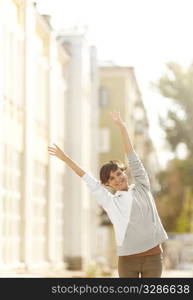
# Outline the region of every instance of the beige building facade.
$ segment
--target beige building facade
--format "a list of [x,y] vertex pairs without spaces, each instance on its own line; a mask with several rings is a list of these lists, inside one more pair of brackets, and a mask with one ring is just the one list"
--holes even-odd
[[[1,109],[2,122],[1,126],[3,134],[1,138],[2,160],[1,185],[2,189],[1,224],[1,262],[6,268],[27,267],[25,268],[47,267],[54,258],[54,251],[49,250],[49,244],[57,245],[55,251],[61,252],[60,248],[64,247],[60,236],[60,245],[57,236],[51,235],[50,226],[54,214],[50,217],[51,204],[48,195],[48,183],[49,173],[47,148],[49,137],[49,100],[51,103],[50,92],[50,66],[52,58],[50,54],[51,31],[47,23],[42,16],[38,15],[33,5],[23,1],[2,1],[1,6],[4,16],[1,20],[1,40],[2,50],[1,57],[3,65],[2,72],[2,82]],[[58,79],[64,81],[63,74],[58,72]],[[64,102],[64,95],[60,95],[58,102]],[[60,229],[55,232],[61,232],[64,223],[60,223]],[[59,134],[61,139],[64,139],[64,131]],[[58,168],[57,175],[61,176]],[[58,111],[64,112],[64,108]],[[66,64],[67,55],[64,59]]]
[[[1,53],[0,57],[2,66],[1,79],[1,129],[3,133],[1,137],[1,212],[1,253],[0,258],[2,268],[8,269],[13,268],[47,268],[58,260],[63,264],[63,237],[61,233],[63,229],[63,217],[60,215],[60,225],[53,222],[59,206],[60,198],[64,196],[63,187],[61,181],[63,174],[59,167],[56,171],[57,175],[60,179],[60,186],[57,192],[58,203],[54,203],[54,209],[55,213],[51,213],[53,205],[48,192],[49,175],[50,169],[47,148],[50,135],[49,120],[50,103],[57,97],[60,115],[58,119],[61,126],[64,115],[64,87],[57,88],[57,94],[52,95],[50,90],[54,89],[54,85],[50,85],[52,62],[58,69],[54,79],[60,81],[65,85],[66,80],[63,74],[63,69],[67,63],[69,58],[65,52],[52,37],[52,32],[45,18],[39,15],[32,3],[25,1],[1,1]],[[60,47],[63,54],[62,59],[51,54],[51,42],[56,49]],[[64,140],[64,129],[57,132],[58,139]],[[50,225],[54,224],[56,235],[52,233]]]
[[96,259],[97,253],[96,238],[98,223],[96,200],[91,199],[85,184],[62,162],[53,157],[49,157],[47,148],[49,144],[56,143],[87,170],[96,174],[98,170],[98,78],[96,49],[88,45],[84,34],[67,34],[59,38],[57,33],[53,31],[49,17],[40,15],[32,1],[16,0],[0,0],[0,65],[2,66],[0,76],[0,128],[1,132],[0,139],[1,162],[0,167],[0,189],[1,193],[0,218],[0,262],[1,270],[23,269],[30,270],[54,270],[67,268],[72,269],[86,269],[92,259]]

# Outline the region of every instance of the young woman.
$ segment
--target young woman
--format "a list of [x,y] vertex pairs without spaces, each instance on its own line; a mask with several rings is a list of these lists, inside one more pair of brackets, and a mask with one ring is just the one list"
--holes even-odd
[[[134,179],[134,184],[128,185],[128,177],[125,172],[125,167],[118,161],[111,161],[100,168],[100,181],[97,180],[83,170],[54,143],[54,147],[48,147],[49,155],[54,155],[65,162],[71,169],[85,181],[92,193],[96,195],[98,202],[107,213],[114,227],[115,236],[117,245],[118,265],[119,277],[153,277],[161,277],[162,269],[162,252],[161,245],[168,237],[161,223],[151,191],[148,176],[138,156],[135,152],[131,143],[125,124],[122,120],[119,112],[111,113],[111,118],[118,127],[123,140],[125,154],[127,155],[131,173]],[[115,194],[110,193],[105,186],[109,186],[115,190]]]

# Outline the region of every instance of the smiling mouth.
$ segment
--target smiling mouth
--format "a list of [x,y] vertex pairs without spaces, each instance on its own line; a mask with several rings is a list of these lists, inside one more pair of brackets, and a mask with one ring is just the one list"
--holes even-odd
[[123,181],[119,183],[117,183],[118,186],[124,183]]

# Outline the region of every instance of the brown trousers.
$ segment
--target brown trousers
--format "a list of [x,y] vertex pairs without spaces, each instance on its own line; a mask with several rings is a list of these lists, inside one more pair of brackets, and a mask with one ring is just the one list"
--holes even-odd
[[162,269],[162,254],[153,254],[155,255],[141,256],[136,257],[124,256],[119,256],[118,261],[118,269],[119,277],[124,278],[137,278],[141,277],[146,278],[144,277],[155,278],[159,278],[161,277]]

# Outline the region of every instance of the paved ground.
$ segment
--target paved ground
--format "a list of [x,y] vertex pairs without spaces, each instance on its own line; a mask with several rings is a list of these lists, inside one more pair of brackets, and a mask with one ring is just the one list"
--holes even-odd
[[[20,271],[16,272],[12,271],[0,272],[0,278],[18,278],[25,277],[32,278],[30,277],[37,278],[47,277],[52,278],[67,278],[88,277],[83,272],[77,271],[72,271],[64,270],[66,271],[38,272],[30,272]],[[164,270],[162,274],[162,278],[192,278],[193,276],[193,270]],[[112,276],[106,276],[109,277],[118,277],[117,271],[114,271]],[[99,277],[106,277],[104,276],[96,276]]]
[[193,270],[166,270],[168,271],[164,271],[162,275],[163,278],[169,278],[167,277],[176,278],[184,278],[188,277],[192,278],[193,276]]

